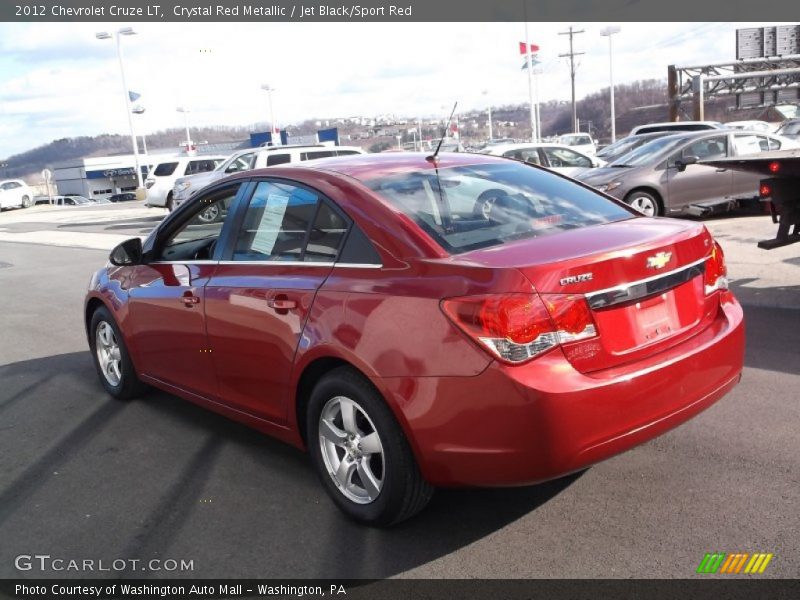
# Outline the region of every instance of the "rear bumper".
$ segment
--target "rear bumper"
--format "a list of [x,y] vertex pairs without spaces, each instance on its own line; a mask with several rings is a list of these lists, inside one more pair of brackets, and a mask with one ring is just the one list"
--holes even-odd
[[514,367],[494,363],[476,377],[426,378],[390,378],[376,382],[393,405],[411,441],[424,476],[435,485],[511,486],[540,482],[577,471],[651,439],[679,425],[716,402],[738,383],[743,365],[744,333],[742,308],[730,293],[725,292],[716,320],[702,332],[679,345],[637,363],[586,375],[575,370],[560,351],[553,351],[525,365]]

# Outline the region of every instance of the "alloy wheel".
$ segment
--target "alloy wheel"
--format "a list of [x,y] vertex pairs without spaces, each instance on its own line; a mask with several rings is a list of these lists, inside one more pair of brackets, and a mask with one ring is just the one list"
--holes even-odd
[[340,492],[349,500],[358,504],[369,504],[376,500],[383,486],[385,471],[385,461],[383,445],[379,433],[366,411],[356,402],[344,396],[335,396],[325,404],[319,418],[319,442],[326,471]]
[[105,321],[101,321],[96,328],[95,344],[98,363],[107,382],[112,386],[118,386],[122,378],[121,367],[121,351],[114,331],[110,324]]
[[658,216],[658,209],[654,199],[648,196],[635,196],[630,203],[631,206],[643,214],[650,217]]

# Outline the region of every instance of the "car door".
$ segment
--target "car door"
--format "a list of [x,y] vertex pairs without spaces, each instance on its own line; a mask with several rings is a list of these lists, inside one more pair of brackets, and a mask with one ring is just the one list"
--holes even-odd
[[[206,336],[204,309],[205,297],[204,286],[217,268],[217,250],[222,236],[228,227],[233,205],[244,184],[237,183],[203,193],[194,201],[192,210],[181,211],[179,219],[172,221],[159,233],[147,263],[136,267],[132,279],[128,302],[129,306],[130,340],[136,351],[139,371],[143,374],[207,398],[216,398],[217,386]],[[217,208],[217,218],[210,222],[199,217],[213,207]]]
[[699,160],[706,160],[714,158],[724,158],[729,156],[729,142],[727,133],[714,136],[704,137],[687,144],[683,148],[668,159],[667,168],[667,195],[665,202],[667,210],[679,210],[693,204],[706,204],[724,200],[730,198],[732,192],[733,174],[731,170],[723,168],[717,168],[696,164],[688,164],[681,170],[678,162],[694,156]]
[[219,267],[206,284],[206,318],[209,346],[219,384],[219,393],[225,403],[237,409],[277,423],[285,423],[291,369],[302,331],[317,291],[331,271],[341,242],[347,229],[347,221],[331,203],[309,188],[286,180],[262,180],[257,183]]

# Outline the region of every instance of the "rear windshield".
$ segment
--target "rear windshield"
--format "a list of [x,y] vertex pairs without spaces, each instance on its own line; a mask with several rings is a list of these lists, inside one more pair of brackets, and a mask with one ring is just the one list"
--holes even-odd
[[433,169],[366,181],[368,186],[412,219],[446,250],[454,254],[583,227],[632,218],[631,212],[600,195],[548,171],[511,161],[503,163],[439,169],[438,177]]

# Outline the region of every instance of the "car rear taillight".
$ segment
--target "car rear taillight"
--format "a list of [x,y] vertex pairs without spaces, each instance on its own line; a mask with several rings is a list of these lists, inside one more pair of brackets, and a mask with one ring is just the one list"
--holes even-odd
[[770,185],[766,183],[761,183],[759,189],[759,194],[762,199],[766,199],[770,198],[772,194],[772,190]]
[[725,264],[724,255],[721,246],[715,241],[712,248],[712,252],[705,262],[705,290],[706,296],[717,290],[728,290],[727,269]]
[[442,300],[442,310],[453,323],[498,359],[511,364],[521,364],[559,345],[597,336],[591,313],[584,297],[575,295],[545,294],[541,296],[534,294],[511,293],[513,294],[472,296]]

